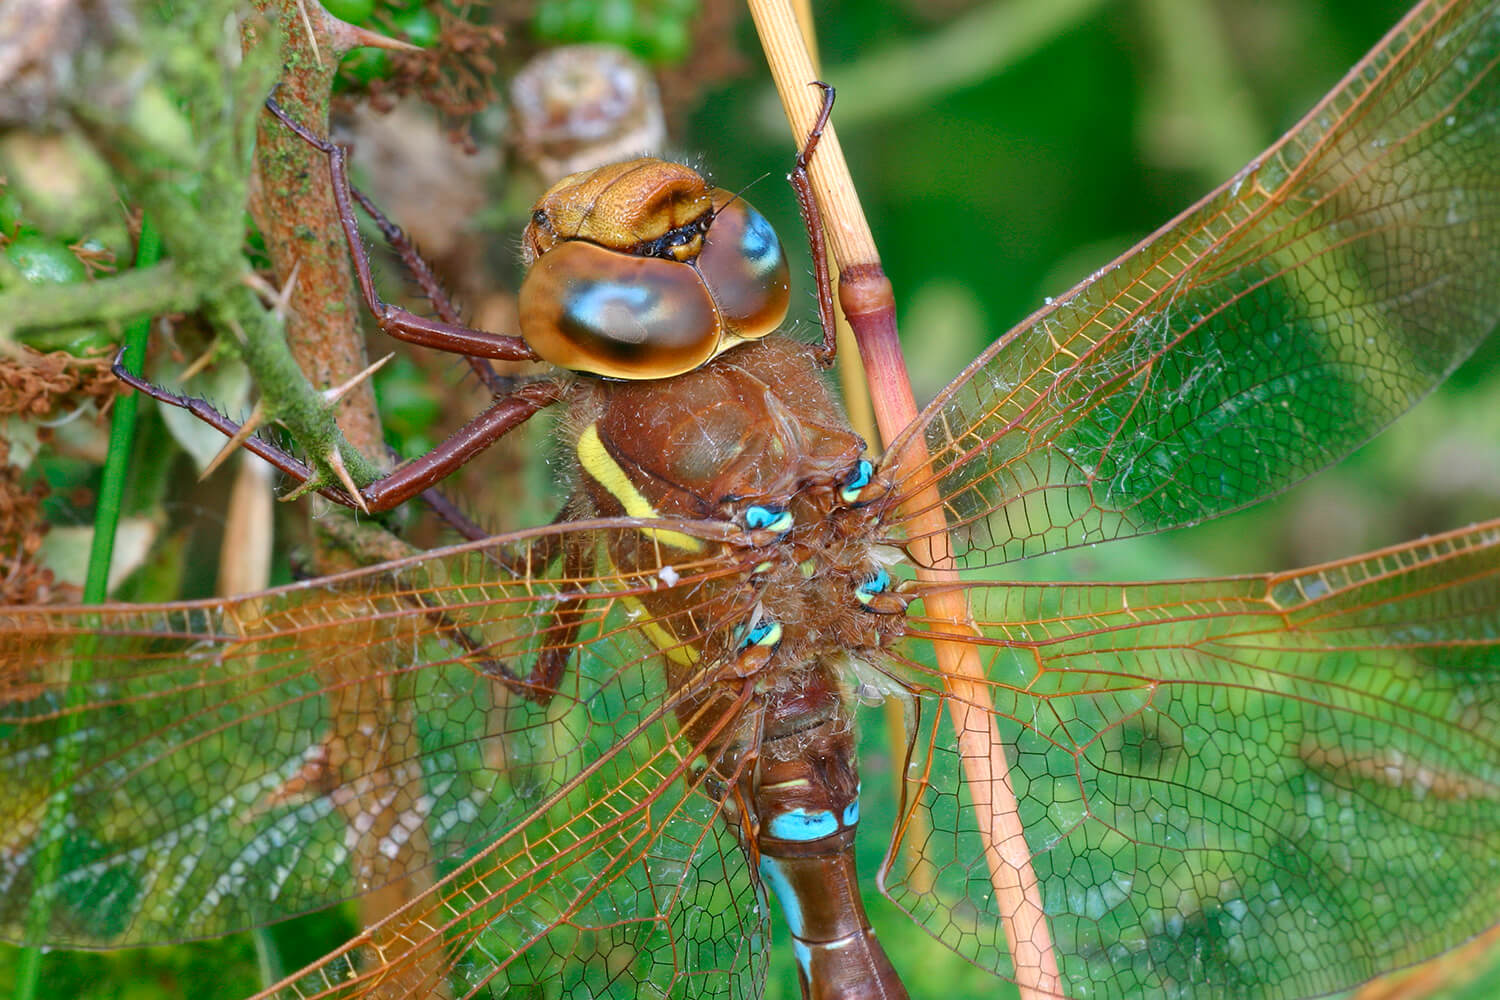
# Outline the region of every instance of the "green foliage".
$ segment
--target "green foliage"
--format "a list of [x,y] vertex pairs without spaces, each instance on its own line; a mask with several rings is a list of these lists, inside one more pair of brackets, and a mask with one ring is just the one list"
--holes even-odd
[[30,234],[36,232],[35,227],[27,219],[23,204],[19,196],[7,187],[0,190],[0,235],[7,237]]
[[355,83],[366,84],[374,80],[388,78],[391,72],[390,54],[385,50],[369,47],[361,47],[353,50],[346,55],[340,64],[339,70],[341,78]]
[[364,24],[373,16],[376,6],[374,0],[324,0],[322,6],[331,14],[347,22],[357,24]]
[[4,251],[23,281],[35,284],[70,284],[83,281],[87,274],[87,269],[71,250],[64,244],[40,235],[23,235],[9,244]]
[[425,48],[430,47],[437,42],[441,26],[440,18],[430,9],[421,5],[407,9],[395,11],[392,16],[392,25],[403,39],[414,45]]
[[690,24],[698,9],[698,0],[545,0],[537,6],[532,25],[540,39],[565,43],[603,42],[618,45],[653,63],[676,63],[689,56]]
[[[436,4],[412,0],[405,2],[365,0],[339,0],[324,5],[328,11],[343,20],[407,42],[422,48],[429,48],[437,43],[443,22],[435,10]],[[389,79],[393,71],[391,56],[387,50],[360,46],[345,54],[339,66],[340,85],[357,84],[366,85],[377,79]]]

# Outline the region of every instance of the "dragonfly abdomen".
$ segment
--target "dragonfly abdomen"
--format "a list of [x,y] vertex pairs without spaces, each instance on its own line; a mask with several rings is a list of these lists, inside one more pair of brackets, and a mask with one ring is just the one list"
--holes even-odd
[[907,993],[869,923],[860,900],[850,837],[850,844],[834,855],[802,857],[773,857],[762,852],[758,868],[762,881],[777,897],[791,932],[803,995],[811,1000],[866,1000],[870,998],[907,998]]
[[751,796],[756,815],[754,856],[762,884],[776,896],[791,934],[803,995],[810,1000],[871,1000],[909,996],[864,913],[853,850],[859,813],[859,787],[853,725],[827,668],[810,669],[804,684],[766,698],[764,729]]

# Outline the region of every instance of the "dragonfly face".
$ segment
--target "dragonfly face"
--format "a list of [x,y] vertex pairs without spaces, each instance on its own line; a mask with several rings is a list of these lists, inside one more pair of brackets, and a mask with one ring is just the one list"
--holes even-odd
[[529,271],[521,289],[519,307],[523,338],[543,359],[566,369],[621,379],[665,378],[689,372],[720,352],[771,333],[786,316],[789,293],[787,264],[777,237],[762,215],[727,191],[711,188],[689,167],[652,158],[602,167],[562,179],[539,199],[521,242]]
[[[1438,952],[1493,924],[1500,811],[1500,524],[1494,521],[1315,569],[1256,576],[1133,584],[959,582],[954,567],[1003,575],[1026,556],[1186,525],[1241,507],[1339,459],[1433,386],[1500,319],[1500,4],[1426,3],[1279,147],[1135,250],[994,343],[870,466],[798,348],[772,336],[718,355],[685,375],[643,383],[577,379],[568,390],[571,503],[556,524],[243,598],[174,605],[0,610],[0,769],[0,925],[8,938],[95,947],[212,935],[387,887],[410,889],[410,906],[276,988],[284,996],[553,994],[570,997],[756,995],[764,975],[768,891],[782,900],[810,989],[832,997],[899,987],[864,922],[850,854],[861,794],[851,721],[857,696],[899,698],[912,724],[883,891],[935,936],[992,974],[1077,997],[1320,995]],[[1007,853],[985,845],[972,807],[997,804],[1003,782],[970,766],[973,735],[994,739],[1026,828]],[[664,243],[660,264],[697,240],[687,211],[635,241]],[[1033,893],[1043,919],[1008,941],[1007,884]],[[955,644],[980,664],[971,687],[955,687],[935,664]],[[933,610],[951,593],[964,595],[962,616]],[[568,308],[588,325],[587,295]]]

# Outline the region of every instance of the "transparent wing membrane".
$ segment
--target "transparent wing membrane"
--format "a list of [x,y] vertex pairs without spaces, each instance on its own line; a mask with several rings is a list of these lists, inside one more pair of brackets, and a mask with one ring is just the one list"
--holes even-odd
[[1231,181],[1133,250],[997,341],[931,404],[905,439],[922,433],[934,464],[910,469],[900,491],[914,497],[937,477],[952,539],[948,544],[961,566],[989,566],[1055,550],[1196,523],[1265,498],[1346,456],[1415,403],[1460,363],[1500,320],[1500,27],[1495,4],[1429,4],[1410,17],[1292,132]]
[[[558,541],[581,538],[597,546],[637,527],[608,522],[537,532],[226,602],[71,611],[11,609],[0,615],[5,774],[0,920],[12,941],[22,938],[34,896],[48,899],[48,940],[64,946],[114,946],[218,935],[377,891],[397,891],[420,902],[373,933],[378,960],[329,959],[325,995],[355,995],[376,981],[405,983],[416,997],[450,972],[477,985],[581,959],[574,975],[596,995],[634,996],[649,982],[664,995],[719,995],[732,978],[762,975],[750,941],[764,935],[742,858],[697,781],[683,780],[691,754],[679,747],[658,646],[698,641],[689,624],[644,619],[625,605],[667,577],[688,589],[745,568],[725,559],[657,563],[630,573],[566,575]],[[560,680],[544,699],[525,672],[560,641],[570,651]],[[580,594],[589,598],[582,612],[562,622],[555,610]],[[34,873],[51,855],[56,875],[39,885]],[[617,969],[624,948],[643,957]],[[62,788],[66,809],[48,811]]]
[[[1453,946],[1493,924],[1500,881],[1500,610],[1500,522],[1299,573],[1166,583],[989,585],[970,588],[997,716],[1008,746],[1032,859],[1071,994],[1093,997],[1195,995],[1292,997],[1331,993]],[[961,787],[948,714],[928,705],[909,776],[907,810],[885,891],[932,932],[982,967],[1012,975],[965,789]]]

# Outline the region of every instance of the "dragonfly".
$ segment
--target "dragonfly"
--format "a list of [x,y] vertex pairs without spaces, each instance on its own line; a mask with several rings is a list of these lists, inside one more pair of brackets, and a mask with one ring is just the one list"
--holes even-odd
[[[1427,393],[1491,332],[1499,316],[1500,4],[1431,2],[1419,6],[1284,139],[1178,219],[1002,337],[944,389],[878,460],[864,454],[817,378],[812,351],[773,334],[659,382],[576,381],[564,439],[575,458],[573,502],[555,523],[241,598],[166,605],[0,610],[0,760],[10,792],[0,814],[0,922],[8,939],[98,947],[212,936],[398,885],[420,886],[409,906],[267,991],[280,996],[755,996],[764,979],[774,896],[809,996],[869,996],[932,987],[883,951],[863,915],[851,853],[861,794],[852,719],[861,701],[895,701],[910,724],[900,802],[878,886],[896,905],[969,962],[1045,996],[1317,996],[1444,951],[1494,923],[1499,819],[1500,520],[1295,572],[1137,584],[997,581],[1013,563],[1046,553],[1186,526],[1254,503],[1339,460]],[[1018,940],[972,805],[994,799],[966,770],[937,649],[956,643],[981,658],[987,719],[1004,744],[1026,837],[1020,873],[1043,918]],[[933,553],[965,574],[958,583],[915,572]],[[964,621],[928,610],[952,591],[967,601]]]

